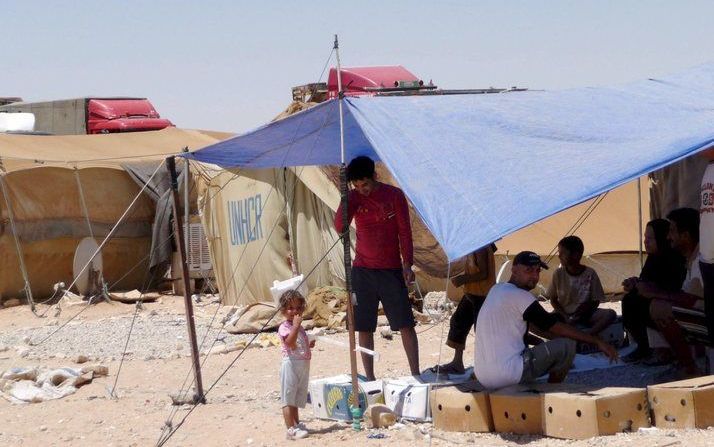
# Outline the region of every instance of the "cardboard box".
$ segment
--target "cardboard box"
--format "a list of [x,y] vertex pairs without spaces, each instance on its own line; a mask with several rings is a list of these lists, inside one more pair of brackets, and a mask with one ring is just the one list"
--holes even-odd
[[489,396],[495,431],[503,433],[530,434],[544,434],[544,395],[549,392],[582,392],[586,388],[576,385],[540,383],[516,385],[491,392]]
[[631,388],[604,388],[585,392],[567,393],[563,392],[549,393],[544,394],[544,435],[567,439],[584,439],[596,436],[614,434],[620,432],[635,431],[641,427],[649,427],[649,408],[645,389]]
[[429,396],[431,390],[438,387],[451,386],[468,383],[476,383],[463,380],[452,380],[438,381],[439,377],[423,375],[419,378],[409,376],[396,379],[385,379],[383,388],[384,392],[384,403],[396,414],[402,418],[417,421],[431,421],[431,412]]
[[714,425],[714,376],[706,376],[697,378],[649,386],[647,387],[649,401],[652,411],[654,425],[660,428],[706,428]]
[[[325,419],[351,421],[352,417],[349,408],[349,402],[352,391],[351,377],[346,374],[332,377],[314,380],[309,383],[310,400],[315,417]],[[370,405],[378,403],[384,403],[382,384],[381,380],[369,382],[360,380],[359,406],[364,411]]]
[[457,432],[489,432],[493,430],[493,423],[489,401],[489,395],[481,386],[472,381],[471,383],[452,386],[436,387],[430,391],[430,405],[434,428],[446,431]]
[[405,378],[388,380],[384,380],[384,399],[385,403],[394,413],[403,418],[418,421],[427,421],[431,420],[431,416],[429,404],[429,399],[430,383],[423,383],[412,377]]

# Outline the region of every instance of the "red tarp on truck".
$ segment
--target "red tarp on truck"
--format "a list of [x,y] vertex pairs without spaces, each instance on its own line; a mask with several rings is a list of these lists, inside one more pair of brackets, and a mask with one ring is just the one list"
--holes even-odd
[[[350,68],[344,67],[341,69],[342,75],[342,83],[345,94],[351,96],[368,95],[379,89],[400,87],[400,83],[418,83],[419,79],[413,74],[402,66],[372,66],[370,67],[354,67]],[[337,96],[338,87],[337,82],[337,70],[331,67],[328,77],[328,94],[329,98],[333,98]]]

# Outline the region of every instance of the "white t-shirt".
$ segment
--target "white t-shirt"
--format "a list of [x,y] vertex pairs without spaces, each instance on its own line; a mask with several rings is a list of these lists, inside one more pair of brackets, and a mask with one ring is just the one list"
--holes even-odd
[[714,263],[714,161],[709,163],[705,171],[701,184],[700,207],[700,257],[701,261],[709,264]]
[[489,292],[478,315],[476,326],[474,370],[477,380],[485,387],[491,389],[507,386],[519,383],[523,372],[523,362],[521,354],[525,348],[523,338],[527,330],[527,322],[523,319],[523,315],[527,308],[535,301],[535,297],[530,293],[510,283],[501,283],[493,286]]
[[700,268],[697,256],[697,251],[696,248],[691,257],[687,261],[686,277],[682,285],[682,290],[687,293],[703,298],[704,294],[703,289],[703,282]]

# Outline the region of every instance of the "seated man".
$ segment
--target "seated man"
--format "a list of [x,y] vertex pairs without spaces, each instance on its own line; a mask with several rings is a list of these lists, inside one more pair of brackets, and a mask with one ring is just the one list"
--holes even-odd
[[562,322],[585,327],[584,332],[594,335],[598,334],[615,321],[617,316],[615,311],[611,309],[598,309],[599,303],[606,300],[601,282],[595,270],[582,264],[581,261],[584,251],[583,241],[578,236],[568,236],[560,240],[558,247],[558,253],[561,265],[554,273],[550,285],[546,294],[554,308],[556,317]]
[[[567,324],[557,321],[556,317],[546,311],[529,291],[537,285],[541,268],[548,268],[536,253],[524,251],[514,257],[511,276],[508,283],[497,284],[491,288],[479,313],[476,326],[476,340],[474,370],[477,379],[485,388],[494,389],[520,383],[531,383],[544,374],[549,373],[548,381],[552,383],[562,382],[567,375],[575,355],[575,341],[594,344],[612,360],[617,360],[618,353],[611,345],[592,335],[582,332]],[[530,323],[559,337],[531,348],[526,347],[524,340]]]
[[431,368],[432,371],[442,374],[462,374],[465,370],[463,362],[463,353],[468,335],[474,325],[480,309],[489,290],[496,283],[495,261],[494,256],[496,249],[494,243],[472,253],[467,257],[464,273],[451,279],[455,287],[464,287],[464,294],[450,320],[450,325],[446,345],[454,349],[454,357],[452,361],[446,364]]
[[682,313],[686,314],[688,309],[704,310],[702,277],[698,260],[699,252],[699,232],[700,216],[697,210],[690,208],[680,208],[672,211],[667,215],[670,225],[668,238],[673,248],[686,258],[686,276],[681,290],[677,292],[672,292],[658,286],[652,282],[640,281],[636,284],[638,295],[652,300],[649,307],[650,317],[670,346],[678,360],[681,374],[685,377],[697,376],[700,372],[694,361],[691,350],[685,339],[681,326],[675,321],[675,313]]

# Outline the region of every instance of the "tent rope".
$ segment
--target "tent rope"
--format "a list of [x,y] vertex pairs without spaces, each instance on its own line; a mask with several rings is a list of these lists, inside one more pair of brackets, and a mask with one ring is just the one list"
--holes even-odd
[[80,198],[80,203],[87,225],[90,237],[94,238],[93,230],[85,198],[84,192],[80,178],[78,169],[76,165],[74,167],[74,174],[76,181]]
[[24,256],[17,231],[16,225],[5,178],[7,174],[3,171],[0,175],[0,187],[2,190],[10,224],[17,253],[20,269],[23,276],[24,284],[23,288],[25,295],[29,302],[31,310],[35,316],[38,316],[33,298],[29,277],[25,263]]
[[[225,375],[236,363],[256,338],[263,333],[265,329],[270,322],[281,310],[277,308],[270,318],[265,321],[259,332],[257,332],[240,352],[236,356],[205,392],[203,397],[206,397]],[[168,420],[162,428],[162,435],[157,443],[157,447],[163,446],[176,432],[185,422],[186,420],[198,406],[200,402],[195,402],[186,414],[174,428],[172,420]],[[306,275],[296,288],[298,288],[315,272],[317,268],[327,257],[330,250],[342,239],[338,239],[328,251],[323,255]],[[167,428],[171,431],[166,432]]]
[[[76,283],[79,277],[89,266],[96,256],[100,253],[102,249],[111,238],[115,232],[123,222],[123,221],[132,209],[135,204],[139,199],[153,178],[157,173],[163,164],[163,163],[158,166],[149,179],[140,190],[104,239],[97,249],[71,283],[65,290],[71,290]],[[49,306],[40,316],[44,317],[51,308]],[[48,338],[44,338],[39,344],[43,343]],[[35,345],[31,343],[31,345]]]
[[[55,330],[38,342],[31,342],[30,345],[33,346],[38,346],[42,344],[48,340],[71,322],[89,308],[94,301],[92,296],[86,303],[82,308],[66,321],[55,329]],[[136,268],[136,266],[140,264],[147,258],[152,255],[149,253],[146,257],[138,262],[132,267],[130,271]],[[161,245],[165,244],[171,240],[169,236],[165,241],[161,243]],[[116,285],[116,281],[109,289],[113,289]]]
[[[585,222],[595,210],[602,202],[607,195],[609,191],[607,191],[599,196],[592,202],[588,206],[573,224],[570,228],[565,234],[565,236],[571,235],[575,233]],[[556,243],[555,245],[546,257],[545,263],[549,263],[551,261],[558,249],[558,244]]]
[[121,356],[114,383],[110,392],[110,397],[117,399],[116,388],[127,352],[131,337],[139,311],[143,308],[143,306],[145,291],[153,281],[156,275],[157,269],[154,269],[149,278],[148,270],[144,276],[144,282],[139,299],[135,303],[135,309],[134,313],[127,336],[124,348]]
[[[256,260],[251,269],[242,287],[237,296],[237,300],[242,296],[243,292],[247,286],[248,280],[251,278],[254,271],[268,243],[279,222],[279,218],[276,219],[266,240],[261,249]],[[213,194],[209,200],[204,201],[202,209],[219,194],[228,184],[239,177],[241,170],[239,169],[236,173]],[[237,270],[243,260],[246,250],[243,250],[231,274],[231,278],[230,285],[225,289],[227,290],[235,283]],[[332,249],[342,238],[338,238],[330,248],[325,253],[308,275],[303,278],[302,284],[314,271],[327,256]],[[289,203],[294,203],[296,192],[296,188],[293,188],[292,197],[284,202],[283,208],[279,216],[281,216],[286,213],[286,208]],[[326,61],[319,78],[321,80],[325,72],[334,51],[333,47]],[[304,121],[303,117],[299,123],[289,146],[290,148],[294,144],[296,136]],[[223,330],[225,327],[225,322],[224,322],[214,340],[209,350],[214,346]],[[305,168],[304,165],[296,175],[296,184],[300,179]],[[271,188],[266,199],[264,206],[269,202],[273,192],[276,188]],[[307,160],[314,150],[316,145],[314,141],[305,159]],[[281,164],[284,164],[289,154],[291,149],[288,149]],[[167,423],[164,427],[171,427],[172,416]],[[327,123],[327,117],[326,117],[322,124],[321,129],[325,127]],[[203,364],[208,360],[208,355],[205,356]],[[205,169],[201,166],[200,169],[204,169],[204,174],[207,176]],[[219,307],[216,311],[216,314],[221,306],[220,304]],[[206,333],[207,336],[208,331]]]
[[[439,345],[439,350],[437,363],[436,370],[436,377],[438,381],[440,373],[441,363],[444,341],[444,321],[447,319],[442,319],[440,323],[441,329]],[[447,272],[445,284],[444,301],[448,299],[448,293],[450,281],[450,276],[451,264],[449,263],[447,267]],[[432,443],[432,438],[430,435],[429,440],[429,446],[431,447]],[[435,397],[439,390],[438,386],[434,391]]]

